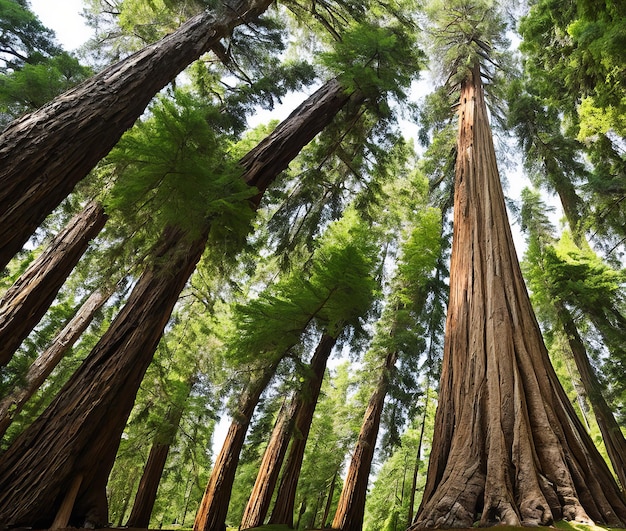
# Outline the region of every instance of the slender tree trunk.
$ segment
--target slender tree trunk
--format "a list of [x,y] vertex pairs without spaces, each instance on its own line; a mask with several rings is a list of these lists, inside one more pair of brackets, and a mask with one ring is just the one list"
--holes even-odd
[[167,412],[162,429],[155,437],[140,481],[131,512],[125,527],[145,528],[149,526],[151,514],[156,500],[157,493],[170,448],[174,441],[184,409],[182,405],[172,405]]
[[293,399],[288,407],[283,404],[263,457],[255,483],[243,514],[240,526],[241,530],[262,526],[269,509],[271,500],[279,475],[282,464],[290,441],[294,419],[297,413],[299,401]]
[[321,522],[321,527],[326,529],[326,523],[328,519],[332,505],[333,499],[334,494],[339,471],[337,469],[333,475],[329,489],[327,500]]
[[339,529],[343,531],[361,531],[363,523],[368,482],[377,439],[384,402],[390,380],[390,374],[393,370],[397,359],[397,354],[394,350],[387,355],[381,376],[379,378],[377,386],[369,401],[353,455],[351,460],[332,525],[333,529]]
[[0,270],[16,254],[44,219],[73,189],[110,150],[143,112],[153,96],[178,75],[183,69],[231,33],[233,28],[256,18],[272,4],[271,0],[227,0],[218,11],[205,11],[186,22],[175,32],[103,71],[57,98],[39,110],[24,116],[10,124],[0,136],[0,251]]
[[177,299],[205,248],[206,234],[190,244],[179,229],[169,228],[164,233],[154,252],[154,261],[142,275],[124,307],[83,364],[40,417],[24,432],[0,458],[0,521],[13,525],[47,526],[53,518],[61,498],[77,476],[82,475],[83,479],[74,506],[70,523],[80,526],[85,524],[104,525],[108,524],[108,515],[105,488],[126,422],[134,403],[137,391]]
[[300,399],[300,404],[294,425],[294,436],[284,468],[274,508],[269,521],[272,524],[286,524],[293,528],[293,518],[296,490],[305,448],[322,384],[327,361],[337,340],[334,336],[324,333],[311,360],[309,377]]
[[104,227],[107,217],[102,206],[93,200],[81,212],[74,216],[64,229],[56,236],[42,254],[34,261],[5,294],[0,303],[0,365],[6,365],[22,342],[34,328],[52,303],[59,290],[88,247],[89,243]]
[[[165,231],[155,252],[154,260],[141,277],[122,311],[87,359],[46,411],[18,438],[7,452],[0,457],[0,520],[11,525],[44,526],[52,520],[60,492],[66,491],[76,475],[84,473],[72,519],[81,525],[87,520],[91,523],[108,523],[105,488],[123,430],[145,371],[149,364],[174,305],[204,249],[208,229],[194,242],[187,241],[180,230],[170,228]],[[315,134],[311,129],[325,127],[348,100],[338,83],[331,81],[322,87],[284,121],[272,134],[241,161],[245,181],[260,191],[252,206],[257,205],[266,187]],[[274,163],[274,157],[282,162]]]
[[626,505],[610,472],[575,413],[553,370],[523,282],[507,218],[480,76],[480,69],[476,64],[470,77],[462,83],[459,113],[459,131],[456,170],[453,245],[450,270],[450,295],[439,400],[427,481],[422,502],[412,529],[424,528],[469,527],[479,518],[481,524],[545,525],[559,519],[619,525],[626,520]]
[[612,411],[602,395],[602,387],[589,361],[586,349],[579,334],[573,319],[569,311],[561,301],[556,300],[555,305],[560,319],[565,331],[583,386],[591,404],[611,462],[614,470],[623,488],[626,488],[626,440],[619,426],[616,421]]
[[417,491],[417,482],[421,461],[421,456],[426,423],[428,412],[429,402],[430,382],[426,389],[426,398],[424,408],[424,412],[420,429],[420,432],[413,473],[410,497],[408,515],[408,520],[407,524],[409,527],[413,520],[414,513],[415,495]]
[[216,460],[200,506],[197,513],[194,525],[194,531],[221,531],[225,530],[225,524],[230,498],[241,451],[250,421],[262,393],[273,376],[280,360],[279,358],[263,369],[251,383],[241,399],[237,410],[227,433],[225,441]]
[[26,403],[41,386],[61,360],[90,324],[96,313],[104,304],[112,294],[113,290],[106,291],[98,290],[92,293],[69,322],[54,339],[50,345],[30,366],[25,376],[23,383],[0,401],[0,439],[4,434],[16,416],[20,413]]

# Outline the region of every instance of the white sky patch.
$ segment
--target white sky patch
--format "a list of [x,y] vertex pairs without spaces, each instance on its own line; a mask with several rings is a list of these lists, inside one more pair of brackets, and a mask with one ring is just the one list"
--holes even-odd
[[30,0],[30,5],[31,9],[39,18],[44,25],[54,31],[58,41],[66,51],[73,51],[85,43],[92,36],[92,30],[86,26],[84,18],[81,15],[83,8],[83,0]]

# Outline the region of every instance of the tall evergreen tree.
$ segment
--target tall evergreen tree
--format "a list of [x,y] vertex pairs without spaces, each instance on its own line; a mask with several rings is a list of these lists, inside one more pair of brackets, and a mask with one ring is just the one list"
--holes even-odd
[[579,421],[552,368],[521,275],[506,214],[484,94],[483,76],[493,79],[496,73],[487,66],[497,61],[494,51],[501,29],[493,3],[474,1],[437,6],[439,52],[443,57],[452,81],[460,84],[458,143],[455,182],[454,230],[451,262],[450,296],[437,417],[426,487],[421,505],[411,529],[431,527],[470,527],[478,518],[483,525],[498,522],[513,525],[547,524],[558,519],[620,523],[626,516],[626,505],[610,472]]

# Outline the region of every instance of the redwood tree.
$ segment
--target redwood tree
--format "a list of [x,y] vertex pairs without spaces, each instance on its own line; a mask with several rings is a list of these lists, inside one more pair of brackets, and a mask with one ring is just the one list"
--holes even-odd
[[446,50],[456,67],[452,79],[460,82],[459,126],[455,181],[454,228],[450,275],[450,295],[438,407],[427,482],[418,514],[410,529],[437,527],[470,527],[478,519],[481,524],[546,525],[560,519],[620,525],[626,518],[626,505],[612,475],[576,415],[553,370],[520,271],[507,218],[484,95],[480,58],[490,55],[493,34],[481,33],[494,7],[489,2],[453,3],[439,12],[444,15],[443,39],[456,45]]

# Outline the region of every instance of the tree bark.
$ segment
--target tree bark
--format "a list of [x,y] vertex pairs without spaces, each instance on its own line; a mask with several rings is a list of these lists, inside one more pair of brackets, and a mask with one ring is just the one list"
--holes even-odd
[[0,520],[9,526],[24,525],[45,527],[52,521],[65,492],[77,476],[83,476],[70,521],[74,525],[108,525],[108,517],[105,488],[127,418],[132,409],[137,391],[176,301],[204,250],[206,234],[190,244],[181,230],[170,227],[166,229],[154,252],[154,261],[142,275],[132,292],[127,303],[87,358],[49,406],[0,458]]
[[241,451],[250,421],[259,399],[275,372],[281,357],[275,360],[261,371],[241,398],[237,411],[234,415],[223,445],[215,463],[194,523],[194,531],[221,531],[225,530],[225,524],[230,498]]
[[82,211],[72,218],[65,228],[56,236],[45,250],[27,269],[7,291],[0,302],[0,366],[7,364],[22,342],[34,328],[52,303],[61,287],[86,250],[90,242],[104,227],[107,217],[102,206],[93,200]]
[[153,96],[172,80],[187,66],[214,46],[237,26],[249,22],[265,11],[271,4],[272,0],[227,0],[219,11],[206,11],[192,18],[173,33],[103,71],[39,109],[11,123],[0,136],[0,264],[0,270],[16,254],[44,219],[73,189],[110,150],[143,112]]
[[107,291],[97,290],[84,302],[75,315],[40,356],[32,363],[27,372],[22,385],[0,400],[0,438],[4,435],[15,417],[20,413],[26,403],[41,386],[57,365],[90,324],[95,314],[99,310],[112,294],[113,290]]
[[243,514],[240,526],[241,530],[262,526],[269,509],[271,500],[279,475],[282,464],[290,441],[294,419],[297,414],[299,401],[293,399],[287,409],[283,404],[263,457],[255,483]]
[[369,401],[358,438],[356,447],[351,460],[332,525],[332,529],[339,529],[343,531],[361,531],[363,523],[368,482],[385,399],[390,381],[390,373],[394,370],[397,354],[394,350],[387,355],[381,376],[379,378],[377,386]]
[[310,375],[299,399],[300,403],[294,425],[294,435],[285,464],[274,507],[269,522],[271,524],[286,524],[293,528],[293,517],[295,502],[296,490],[307,440],[319,396],[328,358],[338,338],[324,332],[310,363]]
[[273,179],[282,172],[301,150],[306,145],[331,122],[338,112],[349,102],[357,106],[363,103],[364,99],[359,93],[348,94],[337,79],[331,79],[322,86],[290,114],[288,118],[279,124],[276,129],[240,160],[240,164],[245,168],[244,179],[250,186],[255,186],[260,192],[252,201],[255,206],[259,204],[263,191],[267,188]]
[[626,505],[610,472],[576,415],[553,370],[523,282],[507,218],[480,76],[480,67],[476,64],[469,78],[462,83],[459,113],[458,153],[456,166],[453,245],[450,270],[450,293],[439,400],[432,448],[423,500],[411,530],[422,528],[469,527],[478,519],[482,525],[497,523],[513,525],[546,525],[558,519],[619,525],[626,519]]
[[[158,489],[170,448],[175,439],[184,409],[182,405],[178,404],[170,407],[166,414],[162,428],[155,436],[138,488],[130,515],[125,527],[136,528],[148,528]],[[188,390],[191,391],[191,385]]]
[[587,396],[590,402],[606,447],[608,455],[614,470],[623,488],[626,488],[626,440],[615,418],[611,409],[604,399],[602,392],[602,387],[588,358],[586,349],[579,334],[571,314],[562,301],[555,300],[555,306],[566,335]]

